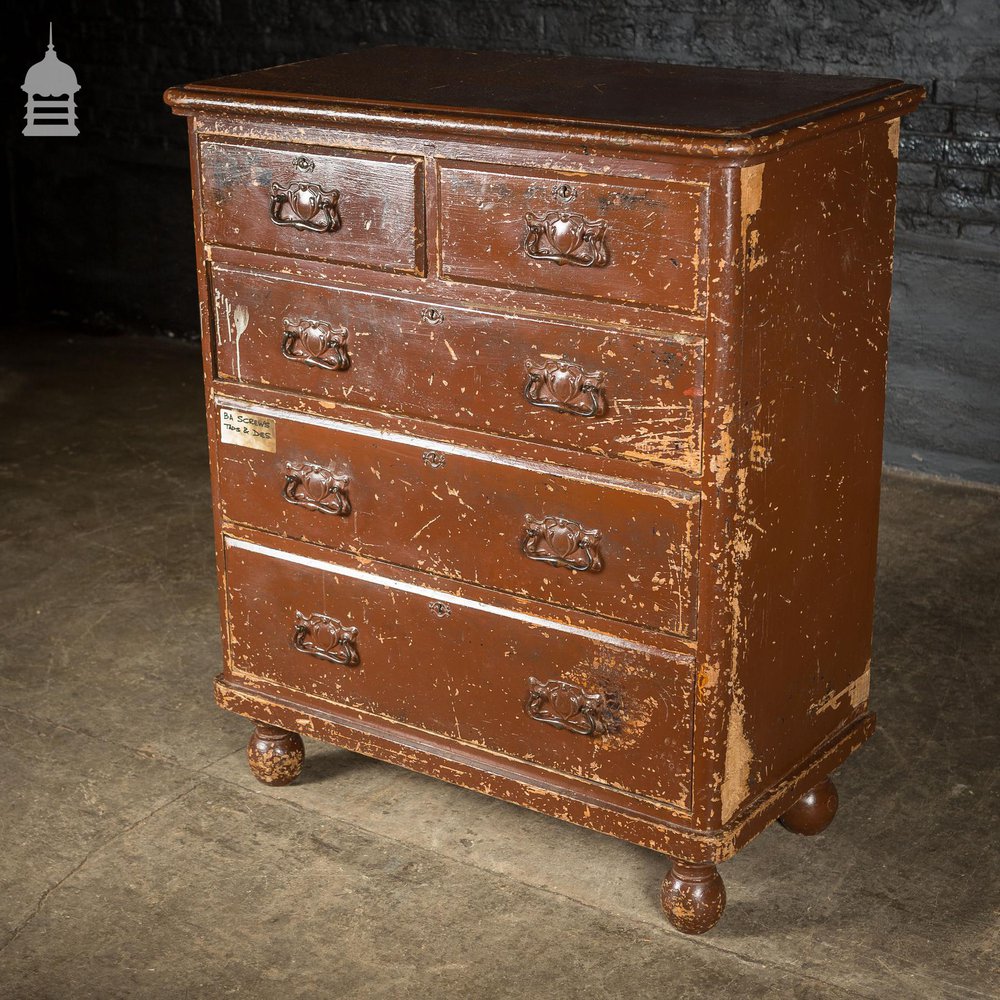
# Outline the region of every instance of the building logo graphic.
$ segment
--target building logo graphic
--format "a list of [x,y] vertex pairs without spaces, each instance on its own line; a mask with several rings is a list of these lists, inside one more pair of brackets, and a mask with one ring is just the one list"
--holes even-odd
[[50,21],[48,47],[43,59],[28,69],[22,88],[27,93],[26,124],[22,134],[30,136],[75,136],[80,134],[76,124],[75,94],[81,89],[73,69],[57,57],[52,40],[52,26]]

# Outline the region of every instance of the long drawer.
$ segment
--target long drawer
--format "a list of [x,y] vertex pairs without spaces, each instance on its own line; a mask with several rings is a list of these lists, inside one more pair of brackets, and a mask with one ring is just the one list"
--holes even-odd
[[200,147],[204,237],[207,242],[403,272],[424,273],[422,162],[419,158],[294,145],[258,144],[202,140]]
[[441,276],[451,279],[613,301],[703,316],[707,285],[707,263],[704,242],[707,220],[707,184],[513,169],[477,163],[443,162],[438,165]]
[[693,633],[696,588],[694,582],[699,507],[697,495],[616,481],[575,478],[566,470],[524,466],[498,456],[264,407],[251,408],[220,399],[213,418],[219,422],[218,485],[222,514],[231,521],[448,577],[685,636]]
[[703,345],[693,338],[631,334],[484,312],[447,303],[431,303],[292,280],[284,277],[215,266],[211,271],[217,372],[221,379],[300,392],[417,417],[696,474],[700,470]]
[[588,631],[543,626],[465,598],[460,600],[427,587],[407,585],[350,568],[226,538],[229,672],[252,685],[255,679],[564,772],[685,807],[689,802],[694,674],[690,665],[645,646],[611,643]]

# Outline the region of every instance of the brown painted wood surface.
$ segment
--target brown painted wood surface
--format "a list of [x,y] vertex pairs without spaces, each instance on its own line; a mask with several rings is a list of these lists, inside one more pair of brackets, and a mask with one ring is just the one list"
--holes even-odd
[[699,831],[684,811],[668,805],[477,748],[350,709],[334,710],[333,705],[315,702],[306,695],[257,682],[251,687],[224,673],[215,679],[215,698],[220,707],[251,719],[273,724],[470,789],[504,799],[533,810],[661,852],[671,857],[716,863],[729,859],[870,738],[875,724],[870,716],[840,733],[803,763],[795,774],[765,790],[723,828]]
[[[603,67],[533,57],[415,56],[405,98],[394,66],[382,82],[345,82],[344,67],[393,57],[392,52],[311,63],[168,91],[167,100],[190,118],[210,440],[227,667],[216,688],[220,705],[269,725],[309,734],[671,854],[679,863],[666,915],[681,930],[702,931],[720,914],[724,891],[710,870],[795,806],[874,730],[868,688],[878,484],[898,119],[921,100],[922,91],[890,81],[842,81],[663,67],[651,70],[607,66],[606,90],[560,76]],[[205,174],[204,151],[228,146],[370,164],[371,200],[385,195],[374,179],[387,166],[410,170],[409,223],[360,237],[356,256],[318,254],[295,229],[275,235],[254,213],[242,238],[243,215],[259,212],[261,173],[222,216]],[[551,361],[604,371],[608,424],[532,407],[509,391],[529,346]],[[600,532],[600,572],[530,561],[522,551],[524,515],[561,517]],[[346,343],[351,363],[333,372],[280,356],[287,311],[303,304]],[[594,712],[613,727],[603,676],[656,707],[632,744],[602,757]],[[275,451],[256,451],[219,441],[220,404],[275,420]],[[607,253],[570,238],[576,219],[551,230],[562,265],[524,240],[527,216],[578,212]],[[625,412],[623,386],[633,407],[651,384],[673,420],[701,422],[669,463],[650,412]],[[314,467],[325,482],[351,501],[338,515],[287,496],[288,469]],[[336,612],[347,607],[360,620],[357,664],[337,664],[295,647],[295,635],[337,636],[341,652],[354,641]],[[683,365],[662,383],[651,345],[682,347]],[[473,707],[432,687],[442,673],[480,693]],[[692,923],[678,908],[705,883],[712,895]],[[362,634],[389,636],[367,676]],[[437,672],[414,673],[435,643],[448,650]],[[552,667],[529,674],[515,719],[508,696],[541,659]],[[675,104],[634,100],[639,80],[647,97],[672,87]],[[634,418],[648,455],[621,446]],[[498,91],[482,88],[506,71],[525,77]],[[306,624],[289,639],[286,621],[298,611]],[[446,79],[429,102],[420,88]]]
[[455,110],[480,116],[492,113],[520,119],[630,126],[692,133],[748,135],[811,119],[903,89],[898,79],[855,78],[574,57],[556,57],[500,52],[383,46],[191,84],[191,90],[224,93],[237,100],[252,95],[272,95],[333,104],[357,104],[367,108],[415,109],[442,114]]
[[[704,311],[707,276],[703,242],[708,187],[696,183],[658,185],[620,178],[537,171],[525,172],[503,171],[474,164],[438,163],[441,275],[479,283],[542,290],[558,294],[625,302],[699,315]],[[543,217],[548,213],[560,213],[606,224],[606,263],[598,266],[581,266],[531,258],[525,251],[526,217]],[[559,196],[565,190],[571,199]]]
[[[250,684],[259,678],[298,691],[538,764],[685,807],[690,791],[693,671],[647,649],[612,646],[586,633],[551,630],[494,613],[488,606],[472,606],[347,575],[330,562],[304,565],[281,552],[249,551],[229,542],[225,555],[230,594],[229,672]],[[558,680],[613,698],[616,705],[609,731],[592,736],[560,728],[532,717],[526,708],[531,679]],[[355,665],[332,663],[296,649],[292,643],[297,611],[309,616],[319,612],[357,629]]]
[[[485,453],[460,452],[411,439],[389,439],[349,425],[287,419],[280,411],[246,407],[245,412],[275,420],[276,449],[273,453],[225,443],[217,449],[221,512],[229,520],[419,570],[594,613],[685,636],[693,633],[698,502],[694,494],[640,488],[624,481],[585,482],[568,472],[528,470]],[[602,535],[594,548],[602,563],[596,571],[571,569],[530,558],[523,550],[526,518],[562,517]],[[284,496],[290,465],[311,465],[345,480],[351,511],[343,516],[298,505]]]
[[741,169],[739,174],[741,293],[739,348],[706,378],[707,464],[716,481],[705,493],[706,530],[714,535],[703,555],[701,638],[705,684],[722,688],[719,714],[724,728],[713,774],[717,777],[719,820],[726,821],[759,789],[796,766],[796,762],[832,732],[868,711],[875,565],[898,120],[842,132],[792,150],[783,157]]
[[[697,474],[701,463],[702,342],[683,336],[632,334],[545,319],[512,316],[450,301],[421,301],[290,279],[286,276],[216,266],[211,271],[217,375],[221,379],[303,393],[462,427],[484,428],[493,433]],[[599,412],[593,417],[541,407],[525,399],[529,364],[563,360],[603,375]],[[350,367],[334,371],[287,358],[281,351],[287,317],[319,321],[344,334]]]
[[[412,157],[330,150],[322,147],[256,145],[203,141],[201,153],[205,236],[209,242],[366,266],[419,273],[424,270],[420,162]],[[337,193],[338,227],[332,232],[318,232],[277,225],[271,219],[271,185],[288,186],[299,182]]]

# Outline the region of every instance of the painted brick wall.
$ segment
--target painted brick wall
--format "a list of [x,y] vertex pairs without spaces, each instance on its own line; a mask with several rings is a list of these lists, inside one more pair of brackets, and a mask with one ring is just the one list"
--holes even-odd
[[[929,92],[928,101],[904,121],[900,147],[900,189],[897,212],[900,227],[905,230],[1000,246],[1000,97],[1000,80],[957,81],[936,79],[927,81]],[[993,72],[1000,77],[1000,52],[994,62]]]
[[[1000,480],[1000,405],[995,380],[1000,378],[1000,319],[982,298],[1000,275],[1000,4],[995,0],[619,0],[614,4],[589,0],[385,0],[132,0],[64,0],[43,6],[22,4],[7,12],[3,43],[9,52],[0,68],[7,97],[8,169],[20,260],[15,290],[37,311],[39,301],[69,314],[128,321],[190,336],[195,318],[184,126],[160,102],[166,85],[373,44],[408,43],[605,56],[829,73],[895,76],[926,85],[931,99],[904,125],[900,157],[899,232],[887,443],[894,462]],[[44,52],[49,17],[54,21],[57,50],[76,70],[84,89],[78,94],[81,137],[71,140],[23,139],[22,73]],[[976,364],[967,372],[938,350],[923,318],[932,313],[949,320],[948,343],[959,340]],[[949,417],[950,434],[939,433],[942,412]]]
[[125,5],[103,0],[79,0],[41,9],[19,4],[17,32],[23,56],[9,60],[8,73],[12,78],[43,51],[48,16],[55,20],[57,49],[73,64],[86,88],[80,96],[81,126],[85,134],[129,147],[178,149],[183,131],[165,117],[158,95],[167,84],[323,54],[364,44],[395,42],[580,54],[832,73],[897,76],[927,85],[930,101],[906,122],[901,148],[899,219],[902,229],[1000,245],[1000,4],[992,0],[621,0],[613,5],[593,0],[449,0],[388,2],[295,0],[139,0]]

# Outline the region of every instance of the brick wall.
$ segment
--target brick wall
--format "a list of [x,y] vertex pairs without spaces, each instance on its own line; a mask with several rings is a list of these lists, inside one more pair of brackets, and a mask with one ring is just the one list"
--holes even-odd
[[612,5],[594,0],[446,0],[385,2],[300,0],[139,0],[125,5],[106,0],[66,0],[43,10],[23,3],[14,14],[14,36],[22,39],[19,58],[6,59],[14,123],[20,119],[18,76],[43,51],[48,17],[55,21],[57,50],[75,66],[84,88],[79,100],[83,134],[119,148],[179,149],[185,137],[179,123],[170,121],[160,103],[160,92],[170,84],[383,41],[582,54],[831,73],[897,76],[927,85],[930,102],[906,121],[901,150],[899,221],[902,229],[1000,246],[1000,9],[997,0],[624,0]]
[[[1000,81],[971,82],[931,80],[927,102],[904,122],[900,145],[898,220],[901,229],[1000,246]],[[1000,54],[996,71],[1000,76]]]
[[[7,102],[8,171],[20,263],[14,290],[35,316],[41,308],[193,335],[196,316],[185,128],[161,103],[161,91],[172,84],[379,43],[433,44],[902,78],[926,85],[931,99],[904,124],[900,155],[899,230],[887,431],[890,454],[904,464],[928,463],[927,455],[945,454],[925,467],[953,471],[947,456],[965,449],[978,477],[1000,479],[1000,405],[995,380],[1000,377],[1000,319],[989,292],[1000,276],[1000,5],[996,0],[619,0],[614,4],[590,0],[132,0],[56,0],[44,6],[20,3],[6,13],[3,41],[9,52],[0,65]],[[51,17],[58,54],[75,68],[83,88],[78,96],[81,137],[72,140],[24,139],[22,74],[43,52]],[[950,325],[947,332],[927,326],[931,316]]]

